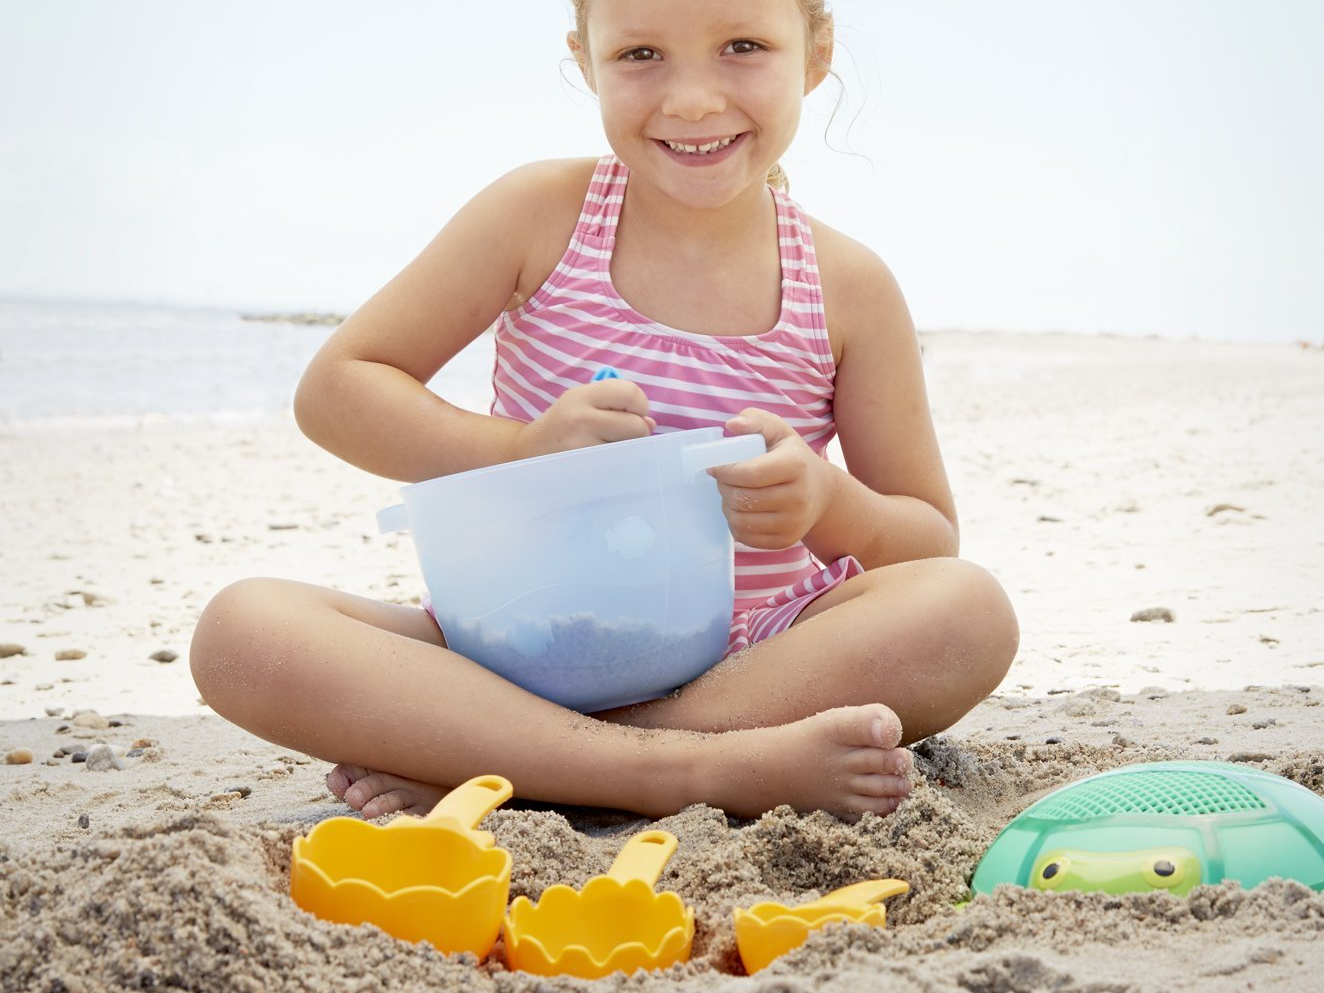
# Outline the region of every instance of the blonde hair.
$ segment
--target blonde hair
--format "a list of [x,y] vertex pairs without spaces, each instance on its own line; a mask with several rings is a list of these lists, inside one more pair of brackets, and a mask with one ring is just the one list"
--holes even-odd
[[[808,59],[807,68],[811,66],[827,73],[831,72],[830,62],[824,59],[820,43],[826,33],[832,30],[832,16],[825,0],[796,0],[805,19]],[[571,0],[574,11],[576,38],[584,52],[588,53],[587,12],[588,0]],[[789,191],[789,178],[780,163],[775,163],[768,174],[766,183],[784,191]]]

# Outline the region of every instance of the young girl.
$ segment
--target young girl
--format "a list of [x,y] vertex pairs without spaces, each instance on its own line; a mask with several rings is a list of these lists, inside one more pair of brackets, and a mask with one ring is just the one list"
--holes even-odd
[[[665,699],[584,715],[536,697],[450,650],[431,613],[286,581],[251,579],[221,591],[200,618],[190,655],[197,686],[214,710],[262,737],[336,763],[327,784],[363,816],[426,812],[447,789],[477,774],[503,774],[523,797],[665,815],[697,801],[750,817],[782,803],[850,818],[893,811],[909,791],[909,743],[946,728],[998,685],[1017,650],[1017,623],[1003,591],[986,572],[958,558],[956,515],[930,418],[913,324],[888,268],[866,248],[809,217],[772,182],[797,127],[802,100],[830,71],[833,24],[821,0],[577,0],[569,47],[599,104],[612,157],[535,163],[500,178],[461,209],[417,258],[341,326],[311,363],[296,394],[297,421],[311,439],[365,470],[408,482],[574,448],[705,425],[764,436],[768,454],[713,471],[737,547],[737,602],[726,659]],[[454,408],[423,384],[494,321],[497,351],[491,416]],[[839,432],[847,472],[821,455]],[[622,378],[588,382],[606,364]]]

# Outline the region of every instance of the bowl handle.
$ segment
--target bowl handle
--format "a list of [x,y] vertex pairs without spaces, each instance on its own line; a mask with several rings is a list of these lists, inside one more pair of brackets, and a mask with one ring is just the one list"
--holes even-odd
[[711,442],[701,442],[681,448],[682,471],[686,482],[690,481],[703,471],[709,468],[733,463],[756,457],[766,452],[766,442],[761,434],[754,433],[722,438]]
[[398,504],[378,510],[376,516],[379,533],[384,533],[408,530],[410,526],[405,504]]

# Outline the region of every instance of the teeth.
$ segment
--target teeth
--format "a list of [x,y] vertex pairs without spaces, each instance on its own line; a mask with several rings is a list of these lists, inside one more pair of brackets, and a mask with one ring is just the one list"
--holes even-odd
[[735,140],[736,135],[700,145],[688,144],[668,140],[664,142],[674,151],[690,154],[704,155],[725,147]]

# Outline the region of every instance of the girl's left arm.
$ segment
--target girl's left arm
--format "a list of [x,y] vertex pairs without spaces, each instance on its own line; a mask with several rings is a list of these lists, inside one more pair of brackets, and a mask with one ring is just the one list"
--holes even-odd
[[[830,335],[837,363],[834,410],[846,471],[813,454],[784,421],[762,411],[746,410],[727,426],[736,433],[760,431],[768,441],[770,455],[713,472],[723,490],[736,539],[757,547],[783,547],[800,539],[824,563],[851,553],[867,568],[925,558],[956,555],[959,547],[957,515],[928,405],[918,340],[905,300],[887,265],[865,247],[819,224],[814,227]],[[768,513],[775,494],[781,493],[779,514]]]
[[892,272],[876,254],[842,235],[824,230],[818,238],[830,251],[824,289],[828,326],[838,358],[833,410],[848,474],[839,472],[830,508],[805,540],[824,562],[849,550],[867,567],[959,553],[959,529],[956,508],[929,408],[919,343],[909,310]]

